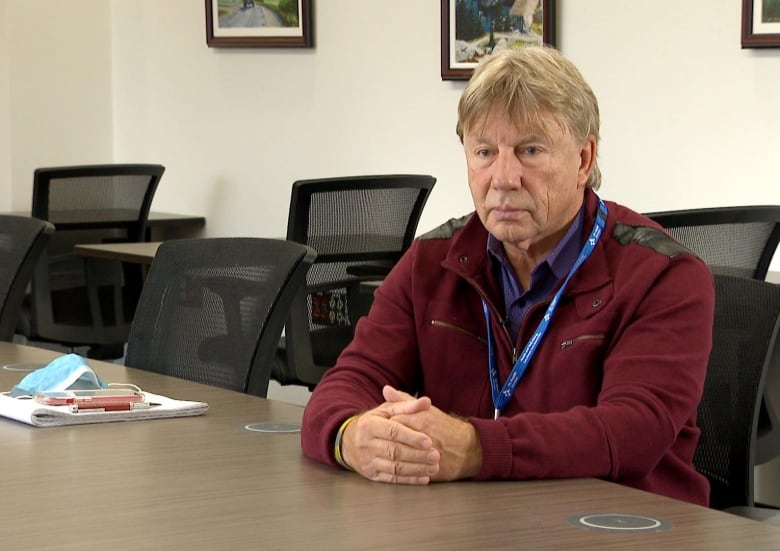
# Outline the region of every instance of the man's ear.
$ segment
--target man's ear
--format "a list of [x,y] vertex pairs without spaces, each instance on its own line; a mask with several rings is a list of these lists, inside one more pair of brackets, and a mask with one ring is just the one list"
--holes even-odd
[[578,171],[578,187],[584,187],[589,178],[594,167],[597,153],[597,145],[595,137],[591,133],[582,145],[579,153],[580,163]]

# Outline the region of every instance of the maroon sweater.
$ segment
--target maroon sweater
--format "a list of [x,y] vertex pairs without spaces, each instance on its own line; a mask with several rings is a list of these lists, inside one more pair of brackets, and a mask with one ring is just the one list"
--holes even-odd
[[[517,344],[512,342],[502,325],[503,302],[486,253],[487,233],[476,215],[450,222],[418,239],[376,292],[370,315],[359,322],[354,339],[316,388],[304,412],[301,442],[304,455],[334,466],[333,439],[342,420],[382,403],[381,389],[385,383],[410,393],[429,396],[437,408],[469,419],[475,426],[482,444],[483,464],[477,479],[523,479],[567,477],[597,477],[706,506],[709,498],[708,481],[691,466],[699,435],[695,420],[710,351],[715,289],[707,265],[662,233],[654,222],[618,204],[607,202],[609,213],[604,236],[568,285],[547,333],[502,417],[494,421],[488,370],[486,331],[481,296],[489,303],[502,386],[511,368],[513,354],[530,338],[549,302],[532,306],[522,323]],[[596,211],[596,195],[586,192],[585,236],[589,234]]]

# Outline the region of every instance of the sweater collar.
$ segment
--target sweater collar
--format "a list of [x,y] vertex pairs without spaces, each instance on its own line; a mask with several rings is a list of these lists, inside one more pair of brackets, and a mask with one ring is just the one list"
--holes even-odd
[[[474,211],[464,227],[453,238],[447,255],[443,262],[443,266],[458,273],[494,296],[500,296],[498,286],[488,263],[487,242],[489,234]],[[615,221],[609,214],[603,237],[583,266],[571,280],[567,294],[587,291],[609,283],[609,268],[605,252],[605,243],[610,240]],[[585,209],[582,236],[583,244],[595,222],[598,206],[598,197],[592,189],[586,189],[584,199]]]

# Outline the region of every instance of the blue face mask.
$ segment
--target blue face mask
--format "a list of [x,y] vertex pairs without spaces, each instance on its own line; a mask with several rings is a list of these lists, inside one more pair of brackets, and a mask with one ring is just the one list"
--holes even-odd
[[96,389],[107,388],[107,386],[92,369],[83,357],[72,353],[60,357],[45,366],[30,373],[21,380],[16,386],[11,389],[10,395],[14,397],[33,394],[39,391]]

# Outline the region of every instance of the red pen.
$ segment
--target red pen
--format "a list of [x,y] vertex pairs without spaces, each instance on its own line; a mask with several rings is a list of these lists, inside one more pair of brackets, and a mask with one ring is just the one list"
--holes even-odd
[[83,401],[76,404],[75,403],[73,412],[77,413],[82,411],[87,412],[112,411],[130,411],[133,407],[131,402],[102,403],[96,402]]

